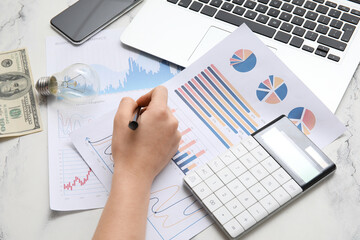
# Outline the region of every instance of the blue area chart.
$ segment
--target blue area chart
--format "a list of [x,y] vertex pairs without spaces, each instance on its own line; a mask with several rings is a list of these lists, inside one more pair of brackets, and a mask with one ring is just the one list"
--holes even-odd
[[100,94],[118,93],[119,92],[135,90],[153,88],[167,81],[176,75],[176,74],[182,70],[178,67],[177,70],[171,69],[170,64],[166,61],[158,61],[159,67],[157,71],[150,71],[145,69],[138,63],[133,59],[129,57],[128,62],[129,66],[127,71],[119,72],[121,71],[115,71],[105,66],[97,64],[91,65],[98,74],[101,80],[101,85]]
[[247,72],[251,71],[256,65],[257,60],[255,54],[250,50],[245,49],[241,49],[237,51],[236,51],[230,59],[230,64],[236,71],[244,73]]

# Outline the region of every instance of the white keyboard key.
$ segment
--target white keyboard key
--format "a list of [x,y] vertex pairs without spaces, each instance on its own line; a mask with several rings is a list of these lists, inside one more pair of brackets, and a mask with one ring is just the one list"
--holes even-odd
[[262,180],[261,179],[261,184],[265,187],[268,192],[272,192],[273,191],[280,186],[278,182],[270,175],[266,177]]
[[258,146],[252,150],[251,149],[251,154],[260,162],[262,161],[269,156],[269,155],[265,149],[261,146],[260,145]]
[[269,175],[269,174],[261,164],[259,164],[255,165],[252,169],[251,167],[250,171],[258,181],[262,180],[264,178]]
[[248,153],[246,154],[239,159],[242,164],[244,164],[245,168],[246,166],[248,170],[249,169],[256,165],[257,163],[258,165],[258,161],[255,158],[251,153]]
[[247,208],[254,204],[256,201],[256,200],[252,194],[247,190],[245,191],[238,196],[237,197],[237,198],[244,207]]
[[184,179],[188,185],[192,188],[198,184],[202,181],[201,178],[197,175],[195,171],[193,171],[191,172],[184,177]]
[[259,183],[257,183],[250,188],[249,189],[250,193],[258,200],[262,199],[264,197],[268,194],[267,190]]
[[246,210],[244,211],[236,217],[236,219],[242,226],[246,231],[248,229],[256,223],[256,221],[250,213]]
[[208,165],[204,164],[204,165],[200,167],[200,168],[196,170],[196,172],[200,177],[203,180],[207,179],[209,177],[214,174],[212,170],[210,169]]
[[260,203],[256,202],[253,206],[249,207],[248,211],[249,211],[252,216],[254,217],[257,222],[258,222],[264,218],[268,215],[268,212],[263,208],[265,207],[262,207]]
[[211,195],[204,199],[203,202],[208,209],[212,212],[213,212],[217,209],[222,206],[222,205],[219,199],[213,194],[211,194]]
[[218,158],[214,158],[216,159],[211,160],[208,164],[209,167],[215,172],[219,171],[220,170],[224,167],[225,167],[225,164]]
[[255,184],[256,182],[257,184],[257,181],[255,177],[248,171],[246,172],[240,176],[238,178],[245,187],[248,188]]
[[248,136],[247,138],[241,141],[242,145],[244,145],[245,148],[249,151],[253,149],[259,145],[259,144],[252,136]]
[[246,171],[247,171],[247,168],[238,160],[235,161],[228,166],[229,169],[233,172],[236,177],[240,176],[242,174]]
[[248,151],[242,144],[238,144],[237,146],[234,146],[230,148],[231,152],[238,158],[239,158],[245,154],[249,152]]
[[241,193],[246,190],[245,186],[241,183],[239,179],[234,179],[234,180],[227,184],[227,186],[234,195],[237,196]]
[[219,156],[221,160],[226,164],[224,165],[228,165],[237,159],[235,155],[229,150],[226,151],[226,152]]
[[281,185],[282,185],[286,182],[290,180],[291,178],[287,172],[282,168],[279,168],[279,169],[275,171],[272,175],[280,184]]
[[226,184],[233,180],[234,178],[235,180],[235,175],[233,174],[229,168],[225,167],[224,168],[216,173],[221,180]]
[[200,183],[193,188],[194,192],[197,194],[200,199],[204,199],[205,198],[211,194],[212,194],[212,192],[208,186],[203,182]]
[[224,225],[224,227],[225,229],[229,235],[233,238],[235,238],[241,234],[244,230],[243,228],[236,219],[233,219]]
[[231,219],[234,217],[232,215],[225,206],[223,206],[218,209],[214,211],[214,215],[219,222],[223,225]]
[[221,188],[215,192],[215,194],[224,205],[226,203],[235,197],[231,192],[226,186],[225,186]]
[[269,173],[271,173],[278,169],[279,167],[280,169],[280,165],[270,156],[268,157],[263,161],[261,163]]
[[262,203],[261,204],[265,209],[268,213],[270,213],[274,211],[281,206],[279,204],[271,195],[268,195],[266,196],[258,202]]
[[230,212],[234,217],[241,213],[241,212],[245,210],[244,206],[241,204],[237,198],[235,198],[233,199],[227,203],[225,205]]
[[289,201],[291,198],[289,194],[280,186],[280,187],[276,189],[276,190],[271,193],[271,194],[280,205],[282,205]]
[[286,182],[283,186],[283,188],[292,196],[290,197],[295,197],[297,195],[302,192],[302,190],[300,186],[292,179],[290,181]]
[[211,176],[205,180],[205,182],[213,192],[214,192],[219,189],[223,186],[224,186],[223,182],[217,177],[218,176],[214,174],[214,175]]

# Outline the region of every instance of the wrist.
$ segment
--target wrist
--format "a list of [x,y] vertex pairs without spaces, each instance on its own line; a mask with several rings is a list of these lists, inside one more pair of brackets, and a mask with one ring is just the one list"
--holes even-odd
[[150,190],[154,178],[145,174],[144,174],[123,169],[114,168],[113,178],[112,181],[112,185],[117,185],[121,184],[121,185],[125,184],[127,186],[134,186],[137,188],[149,188]]

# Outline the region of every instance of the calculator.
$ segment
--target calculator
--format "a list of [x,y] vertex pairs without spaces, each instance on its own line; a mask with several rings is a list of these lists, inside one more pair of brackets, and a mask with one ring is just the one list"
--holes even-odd
[[207,163],[189,172],[184,178],[185,184],[210,215],[230,239],[237,239],[244,235],[293,200],[299,197],[307,190],[335,171],[336,167],[334,163],[297,127],[286,116],[282,115],[249,136],[239,144],[230,148]]

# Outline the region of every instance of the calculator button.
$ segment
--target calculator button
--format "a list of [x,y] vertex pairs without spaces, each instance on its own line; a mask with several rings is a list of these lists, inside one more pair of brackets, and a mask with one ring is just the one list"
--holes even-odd
[[209,167],[215,172],[219,171],[220,170],[224,167],[225,167],[225,164],[218,158],[214,158],[216,159],[211,160],[208,164]]
[[258,203],[256,203],[248,209],[248,210],[253,217],[254,217],[256,221],[259,221],[266,217],[268,214],[268,212],[263,208],[265,207],[262,207],[260,203],[256,202]]
[[199,177],[194,171],[190,173],[185,176],[184,179],[188,185],[192,188],[198,184],[202,181],[200,177]]
[[286,182],[291,179],[291,178],[287,172],[282,168],[279,168],[279,169],[275,171],[272,175],[281,185],[285,183]]
[[203,182],[200,183],[193,188],[193,189],[197,196],[201,199],[203,199],[211,194],[212,192],[208,186]]
[[245,208],[247,208],[254,204],[256,201],[256,200],[252,194],[247,190],[245,191],[238,196],[237,197],[237,198],[242,204]]
[[280,186],[280,187],[276,189],[276,190],[271,193],[271,194],[280,205],[283,205],[284,204],[291,199],[290,195]]
[[261,204],[265,209],[268,213],[270,213],[274,211],[281,206],[279,204],[271,195],[268,195],[266,196],[258,202],[262,203]]
[[258,162],[252,154],[248,153],[246,154],[239,159],[242,164],[244,164],[245,168],[246,166],[248,170],[249,169],[256,165]]
[[257,181],[255,177],[248,171],[246,172],[240,176],[238,178],[245,187],[248,188],[255,184]]
[[245,230],[246,230],[252,226],[256,223],[256,221],[250,213],[246,210],[244,211],[236,217],[236,219],[242,226]]
[[242,144],[238,144],[237,146],[234,146],[230,148],[231,152],[238,158],[239,158],[245,154],[249,152],[248,151]]
[[208,178],[209,177],[214,174],[212,170],[210,169],[208,165],[204,164],[204,165],[200,167],[200,168],[196,170],[196,172],[201,179],[204,180]]
[[234,217],[241,213],[241,212],[245,210],[244,206],[241,204],[237,198],[235,198],[233,199],[227,203],[225,205],[230,212]]
[[261,179],[261,184],[265,187],[268,192],[272,192],[273,191],[280,186],[278,182],[270,175],[268,176],[262,180]]
[[224,186],[223,182],[215,175],[212,175],[212,176],[206,179],[205,182],[213,192],[214,192],[223,186]]
[[224,165],[228,165],[237,159],[235,155],[229,150],[227,151],[223,154],[219,156],[221,160],[226,164]]
[[278,169],[279,167],[280,169],[280,165],[270,156],[268,157],[263,161],[261,163],[269,173],[271,173]]
[[259,145],[255,149],[251,150],[251,153],[259,162],[262,161],[269,156],[269,155],[263,147]]
[[234,196],[229,189],[225,186],[221,188],[215,192],[215,194],[223,204],[227,203],[229,201],[234,198]]
[[286,182],[283,186],[283,188],[292,196],[290,197],[295,197],[297,195],[302,192],[302,190],[300,186],[292,179],[290,181]]
[[253,149],[259,145],[259,144],[252,136],[248,136],[247,138],[241,141],[242,145],[244,145],[245,148],[249,151]]
[[256,184],[250,188],[249,189],[249,190],[254,197],[258,200],[262,199],[264,197],[268,194],[268,191],[259,183]]
[[219,222],[223,225],[231,219],[234,217],[232,215],[225,206],[223,206],[218,209],[214,211],[214,215]]
[[233,238],[235,238],[241,234],[244,230],[243,228],[236,219],[233,219],[224,225],[224,227],[225,229],[229,235]]
[[234,180],[227,184],[227,186],[234,195],[237,196],[241,193],[246,190],[245,186],[241,183],[239,179],[234,179]]
[[222,206],[222,205],[219,199],[213,194],[211,194],[211,195],[204,199],[203,202],[208,209],[212,212],[213,212],[217,209]]
[[234,178],[235,180],[235,176],[228,167],[226,167],[224,168],[218,172],[216,173],[221,180],[226,184],[233,180]]
[[269,175],[269,174],[261,164],[259,164],[255,165],[252,169],[251,167],[250,171],[258,181],[259,181]]
[[247,168],[238,160],[235,161],[228,166],[231,171],[233,172],[236,177],[240,176],[242,174],[247,171]]

